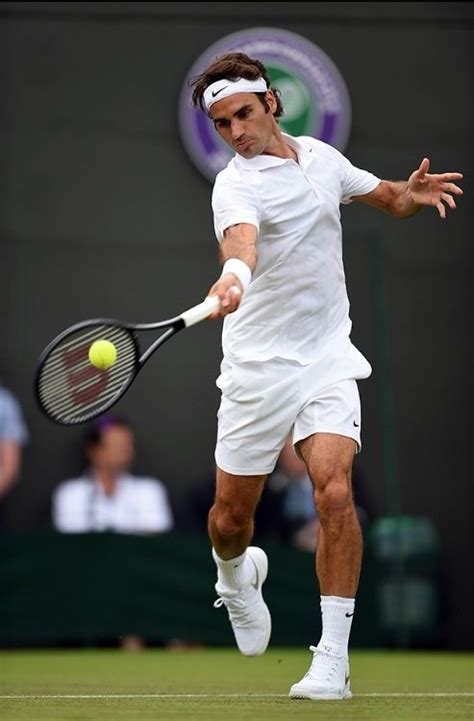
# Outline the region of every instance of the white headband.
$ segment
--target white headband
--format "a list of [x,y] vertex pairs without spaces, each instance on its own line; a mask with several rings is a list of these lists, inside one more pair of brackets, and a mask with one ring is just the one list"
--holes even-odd
[[266,92],[268,89],[267,84],[263,77],[253,80],[248,80],[244,78],[240,78],[236,80],[222,79],[215,82],[206,88],[203,96],[205,105],[208,111],[213,104],[226,97],[239,93],[247,93]]

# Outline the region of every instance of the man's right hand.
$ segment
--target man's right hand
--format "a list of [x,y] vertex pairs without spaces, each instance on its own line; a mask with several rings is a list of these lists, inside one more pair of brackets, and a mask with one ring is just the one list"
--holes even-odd
[[208,296],[218,296],[221,303],[220,309],[208,317],[212,319],[222,317],[233,312],[239,307],[243,295],[241,283],[238,278],[232,273],[227,273],[220,277],[216,283],[209,289]]

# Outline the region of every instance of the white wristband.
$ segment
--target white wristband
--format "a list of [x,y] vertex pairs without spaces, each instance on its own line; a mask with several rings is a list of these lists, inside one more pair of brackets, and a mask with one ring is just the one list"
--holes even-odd
[[249,284],[251,279],[252,273],[248,265],[243,261],[237,258],[230,258],[224,263],[221,276],[230,273],[234,274],[240,282],[244,292]]

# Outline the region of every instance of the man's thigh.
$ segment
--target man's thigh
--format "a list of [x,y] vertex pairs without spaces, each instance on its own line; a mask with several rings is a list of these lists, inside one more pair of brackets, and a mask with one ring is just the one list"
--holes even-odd
[[327,483],[334,479],[350,484],[353,460],[357,449],[356,443],[352,438],[331,433],[317,433],[300,441],[296,446],[298,452],[304,460],[315,490],[324,490]]
[[222,508],[231,508],[239,511],[244,515],[252,517],[260,499],[267,477],[266,475],[242,476],[231,474],[218,467],[216,475],[216,491],[215,504]]

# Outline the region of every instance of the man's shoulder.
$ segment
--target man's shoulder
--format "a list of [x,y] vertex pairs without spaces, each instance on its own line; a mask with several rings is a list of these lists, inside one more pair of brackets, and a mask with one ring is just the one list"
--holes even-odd
[[242,177],[242,173],[241,169],[236,161],[234,156],[228,163],[216,176],[215,181],[215,185],[223,185],[234,182],[238,180]]
[[215,180],[212,195],[212,204],[214,208],[220,206],[223,202],[226,206],[229,200],[236,201],[237,198],[246,197],[250,194],[253,198],[259,186],[258,171],[244,171],[233,158],[226,167],[218,173]]
[[0,385],[0,402],[10,402],[14,397],[12,393],[8,390],[4,386]]
[[2,386],[0,386],[0,442],[7,441],[12,441],[18,444],[23,444],[27,442],[28,438],[28,432],[20,404],[15,395],[10,391]]
[[327,144],[325,142],[311,136],[307,136],[301,135],[303,136],[292,136],[296,142],[305,146],[318,147],[318,146],[323,147]]
[[309,136],[299,136],[295,138],[296,142],[300,143],[304,147],[312,150],[316,150],[320,155],[325,155],[334,157],[342,155],[340,151],[333,146],[326,142],[316,138]]
[[15,411],[19,407],[19,403],[15,396],[11,391],[4,387],[0,385],[0,412],[4,413],[5,415],[10,414]]

